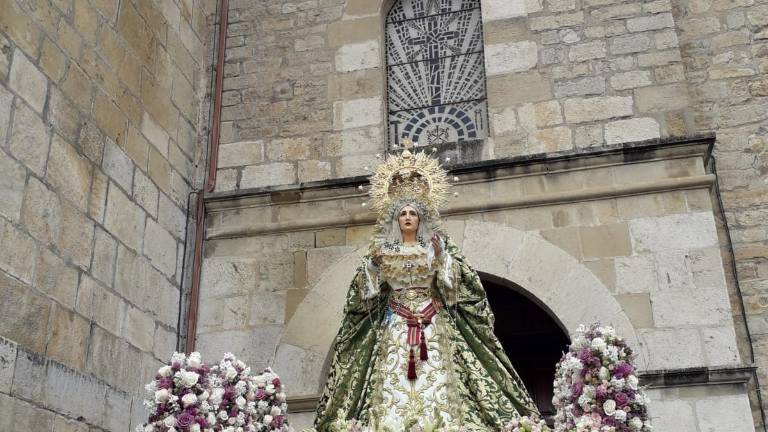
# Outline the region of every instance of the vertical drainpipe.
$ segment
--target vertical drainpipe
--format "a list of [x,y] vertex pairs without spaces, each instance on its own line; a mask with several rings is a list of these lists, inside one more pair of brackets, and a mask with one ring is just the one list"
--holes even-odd
[[219,17],[218,46],[217,46],[213,112],[211,119],[210,151],[209,155],[207,177],[204,189],[197,192],[196,211],[196,225],[194,241],[192,276],[192,284],[186,316],[186,331],[185,352],[191,353],[195,348],[200,286],[205,224],[205,195],[215,190],[218,160],[218,150],[220,139],[220,133],[224,69],[228,23],[228,0],[220,0]]

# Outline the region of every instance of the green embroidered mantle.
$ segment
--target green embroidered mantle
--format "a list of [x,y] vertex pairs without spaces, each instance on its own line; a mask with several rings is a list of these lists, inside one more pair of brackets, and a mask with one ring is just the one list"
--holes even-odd
[[[456,409],[463,414],[460,423],[470,429],[485,430],[499,430],[514,417],[539,413],[493,331],[494,318],[479,277],[451,240],[446,238],[446,252],[453,258],[451,272],[452,287],[447,286],[439,277],[435,279],[440,299],[447,307],[439,311],[447,318],[452,350],[451,357],[458,395],[454,398],[462,405]],[[341,327],[333,344],[334,354],[328,378],[318,406],[315,427],[320,432],[332,431],[334,423],[340,415],[346,419],[358,419],[365,424],[373,421],[371,412],[376,412],[375,378],[381,350],[382,333],[387,309],[389,289],[384,283],[380,294],[370,300],[363,299],[366,281],[364,271],[359,268],[349,288]]]

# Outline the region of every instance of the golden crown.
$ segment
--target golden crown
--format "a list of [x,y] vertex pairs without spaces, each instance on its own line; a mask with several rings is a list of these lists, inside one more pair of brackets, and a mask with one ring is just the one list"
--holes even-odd
[[404,150],[398,154],[387,157],[385,161],[377,167],[370,179],[371,187],[369,194],[371,198],[373,209],[378,213],[380,218],[386,218],[392,215],[392,205],[407,200],[414,200],[424,206],[426,210],[434,216],[439,215],[439,209],[447,200],[449,186],[447,172],[442,168],[437,160],[424,152],[411,152],[412,142],[406,138],[403,142]]

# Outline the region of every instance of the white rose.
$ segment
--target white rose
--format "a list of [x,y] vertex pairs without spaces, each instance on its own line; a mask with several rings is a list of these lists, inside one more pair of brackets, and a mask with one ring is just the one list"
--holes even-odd
[[189,355],[187,363],[188,367],[196,369],[200,367],[202,362],[201,360],[201,356],[199,352],[194,352]]
[[609,399],[604,402],[603,406],[604,412],[608,415],[612,415],[615,411],[616,413],[616,403],[613,399]]
[[215,414],[213,413],[209,413],[206,420],[210,427],[216,424],[217,423]]
[[171,427],[175,426],[176,422],[176,418],[172,415],[167,417],[163,420],[163,424],[167,427],[171,428]]
[[273,419],[274,418],[270,415],[265,415],[263,419],[263,423],[266,425],[268,425],[272,423]]
[[272,407],[270,414],[274,417],[274,416],[278,416],[281,415],[282,411],[280,408],[275,406],[276,407]]
[[170,397],[170,392],[166,389],[160,389],[162,390],[157,390],[154,395],[155,401],[158,403],[164,403],[168,401]]
[[259,375],[254,377],[254,382],[255,380],[256,384],[266,384],[266,377],[263,375]]
[[146,425],[143,430],[143,432],[154,432],[154,426],[150,424],[151,425]]
[[223,411],[220,411],[218,416],[219,418],[220,419],[224,421],[228,420],[229,417],[226,411],[222,410]]
[[626,420],[627,414],[624,410],[617,410],[613,415],[618,421],[623,422]]
[[610,379],[610,371],[605,367],[601,367],[600,371],[599,371],[598,375],[601,380],[606,381]]
[[232,367],[227,367],[225,373],[225,375],[226,379],[231,380],[237,377],[237,371]]
[[188,393],[181,398],[182,403],[185,407],[197,403],[198,399],[196,395],[192,393]]
[[158,374],[162,376],[163,377],[167,377],[171,376],[172,372],[172,368],[170,366],[166,365],[165,365],[158,370]]
[[170,427],[167,432],[177,432],[177,431],[174,427]]
[[199,376],[196,372],[183,371],[180,376],[181,378],[182,385],[186,387],[191,387],[198,383]]
[[219,406],[222,401],[223,396],[225,392],[224,388],[218,387],[213,389],[213,393],[210,397],[211,403],[215,406]]
[[596,391],[595,387],[590,385],[587,385],[583,387],[583,394],[590,398],[594,398],[596,395]]
[[246,403],[246,399],[241,396],[238,396],[236,400],[236,404],[239,409],[244,409]]
[[265,391],[268,395],[270,395],[274,394],[275,390],[275,389],[274,385],[270,384],[266,386]]
[[629,388],[633,390],[637,390],[639,382],[638,378],[634,375],[630,375],[627,379],[627,383]]
[[642,429],[643,424],[642,420],[638,417],[635,417],[630,420],[629,424],[632,429],[636,431],[638,431]]
[[614,378],[610,381],[610,383],[616,390],[620,390],[624,389],[626,383],[624,379],[622,378],[618,379]]
[[207,400],[210,396],[209,392],[206,389],[198,398],[202,401],[203,401]]
[[591,348],[599,351],[603,351],[607,346],[606,342],[601,338],[597,338],[593,339],[591,343]]
[[190,428],[190,432],[201,432],[201,429],[199,424],[195,423]]

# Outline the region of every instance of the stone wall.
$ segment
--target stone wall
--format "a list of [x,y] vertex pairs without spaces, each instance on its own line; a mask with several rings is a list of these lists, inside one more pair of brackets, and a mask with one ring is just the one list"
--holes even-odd
[[[730,226],[736,263],[743,299],[734,292],[732,303],[744,302],[751,335],[752,347],[763,394],[768,390],[768,310],[766,300],[768,293],[768,199],[768,145],[767,141],[768,112],[766,108],[768,92],[768,5],[764,1],[675,0],[673,13],[679,37],[696,129],[716,130],[718,139],[716,150],[717,170],[727,220]],[[755,418],[759,419],[759,407],[754,397]],[[730,260],[730,251],[724,246],[724,256]],[[739,309],[735,308],[737,322],[742,319]],[[751,357],[745,355],[745,361],[752,361]]]
[[[490,136],[478,158],[483,159],[559,151],[669,136],[681,136],[693,131],[693,115],[670,1],[624,2],[610,0],[562,1],[482,1],[490,126]],[[285,2],[259,2],[240,0],[233,2],[228,44],[225,108],[218,190],[228,190],[304,182],[364,174],[364,167],[375,163],[374,155],[385,150],[386,138],[384,96],[384,16],[391,2],[356,0]]]
[[[0,207],[0,336],[13,342],[3,342],[3,368],[0,406],[2,430],[126,430],[144,416],[138,395],[158,364],[175,349],[187,197],[201,152],[198,136],[200,104],[207,80],[205,48],[209,32],[206,17],[212,13],[213,1],[81,0],[1,0],[0,9]],[[6,360],[15,358],[15,374],[7,375]]]

